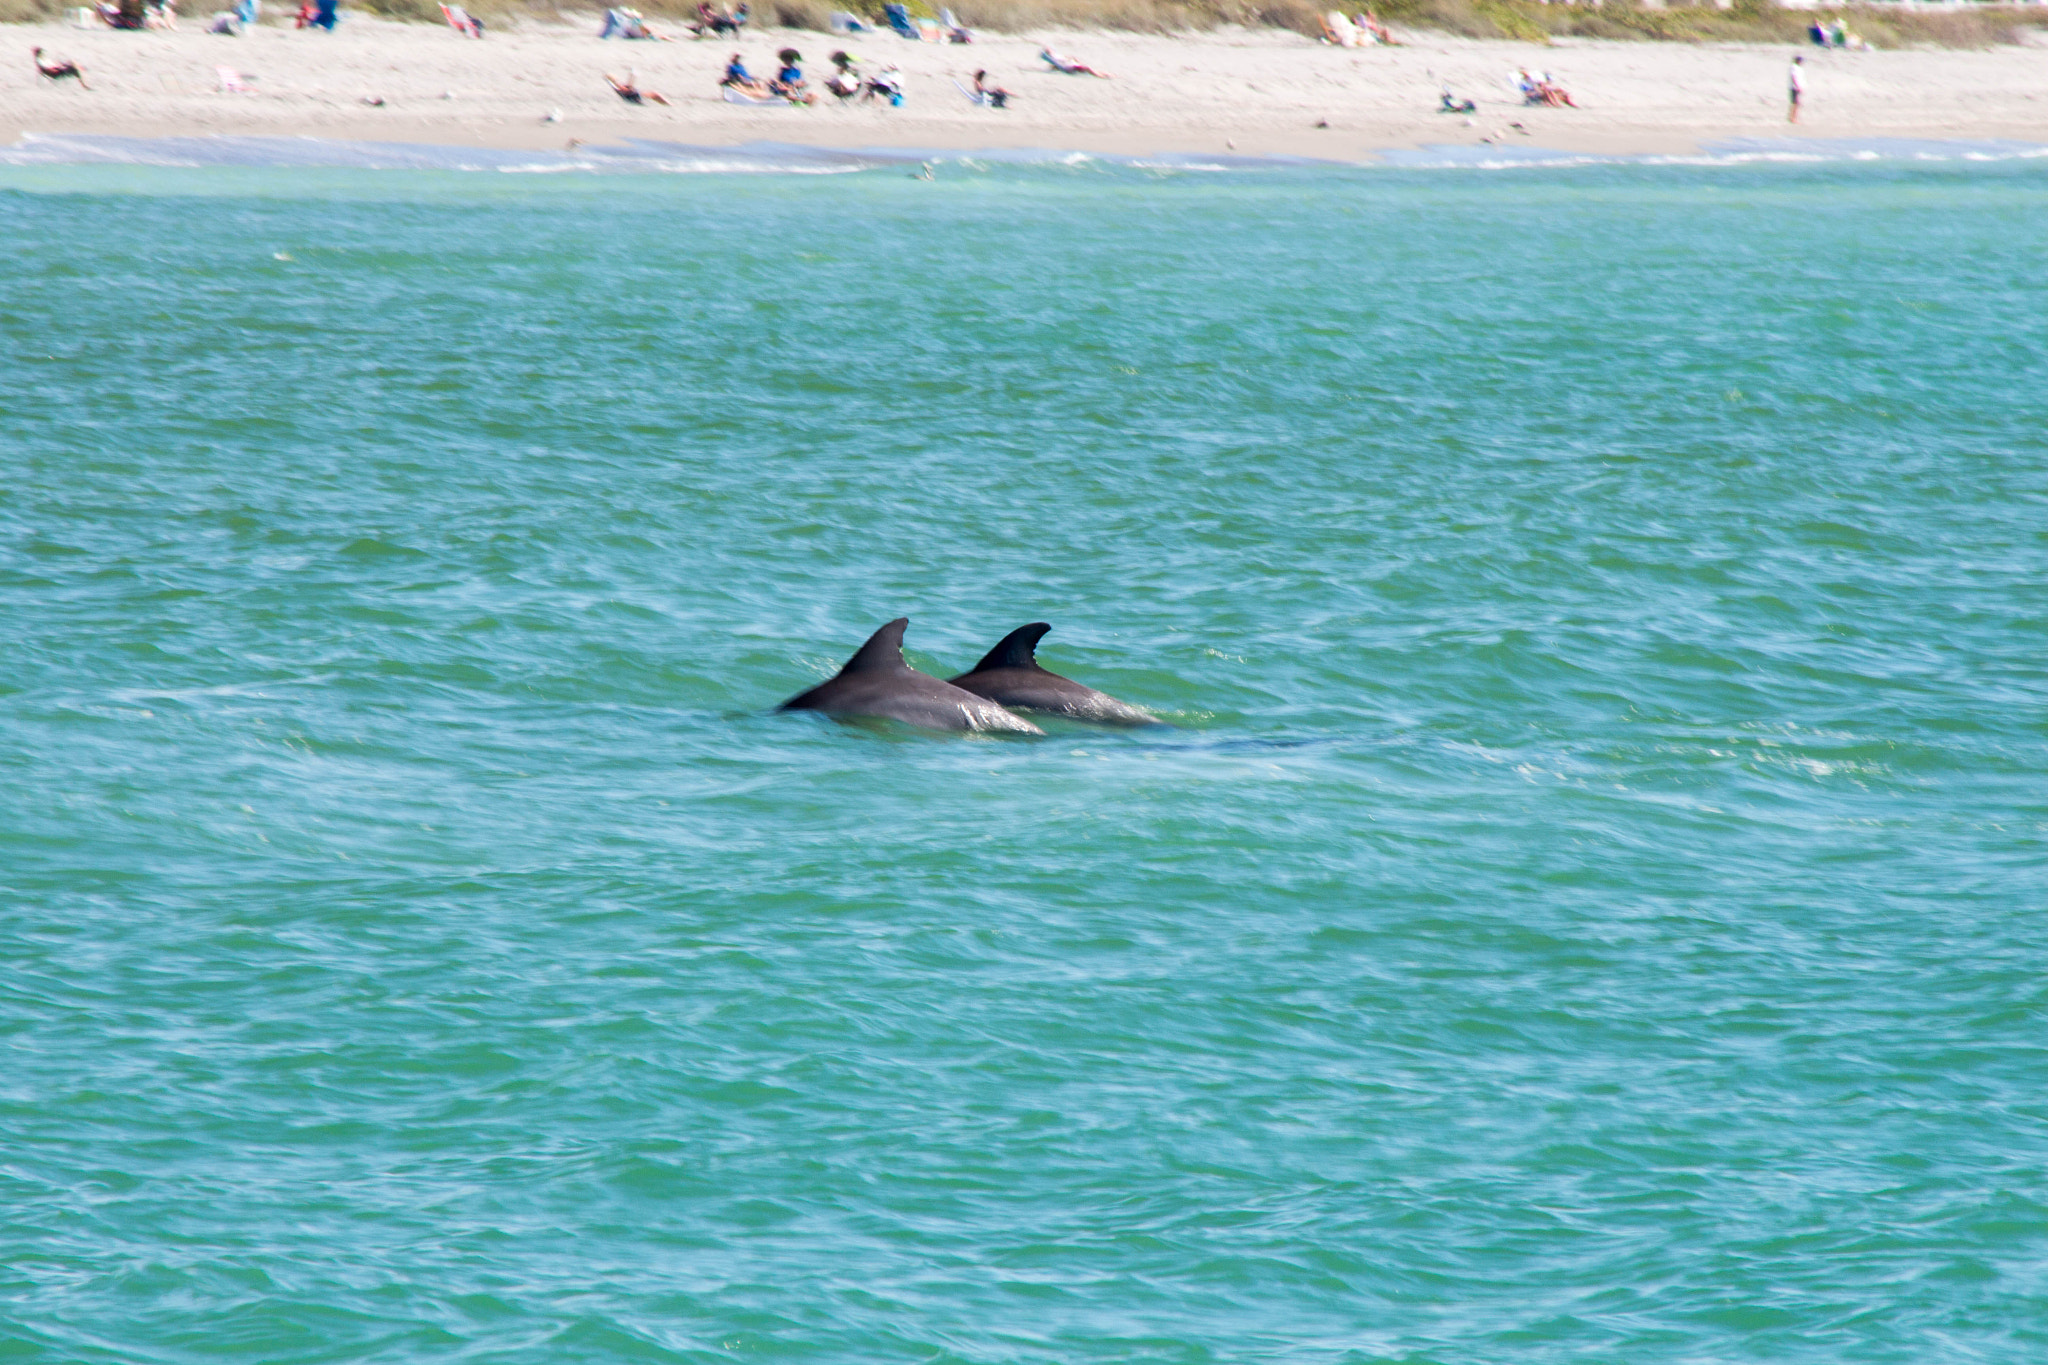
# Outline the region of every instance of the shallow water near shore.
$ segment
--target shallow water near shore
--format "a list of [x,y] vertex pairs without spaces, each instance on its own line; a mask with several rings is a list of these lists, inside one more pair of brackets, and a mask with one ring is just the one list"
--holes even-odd
[[[2048,167],[2022,162],[1228,174],[1052,165],[942,175],[560,177],[276,167],[0,167],[0,594],[10,635],[0,668],[0,1355],[21,1362],[623,1361],[2012,1362],[2048,1352],[2048,1107],[2044,1107],[2048,557]],[[1164,730],[960,738],[772,713],[898,613],[920,668],[957,672],[1018,623],[1051,620],[1045,663],[1170,719]]]
[[412,170],[539,175],[759,174],[830,175],[889,172],[921,167],[950,177],[1040,171],[1140,175],[1380,168],[1494,170],[1611,165],[1741,166],[1759,162],[2000,162],[2048,159],[2048,144],[2001,139],[1745,137],[1709,141],[1686,153],[1591,152],[1548,146],[1531,135],[1383,149],[1360,164],[1301,156],[1159,152],[1137,155],[1106,155],[1058,148],[835,147],[760,140],[731,146],[695,145],[655,139],[573,142],[563,151],[440,144],[273,136],[127,136],[84,134],[29,134],[0,150],[0,168],[131,165],[182,168]]

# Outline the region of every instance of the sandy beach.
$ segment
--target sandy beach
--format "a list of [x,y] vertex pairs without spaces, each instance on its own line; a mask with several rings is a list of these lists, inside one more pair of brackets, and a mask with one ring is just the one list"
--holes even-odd
[[[0,141],[32,134],[295,136],[546,149],[632,137],[718,146],[767,141],[834,147],[980,148],[1035,147],[1136,155],[1173,152],[1367,159],[1380,150],[1491,139],[1583,152],[1681,153],[1720,139],[1764,136],[2048,139],[2048,47],[1845,52],[1806,50],[1808,109],[1796,130],[1785,124],[1785,70],[1797,47],[1564,41],[1548,47],[1403,32],[1401,47],[1343,50],[1280,31],[1231,29],[1174,37],[1103,32],[981,37],[973,46],[920,45],[886,33],[846,39],[809,31],[761,29],[741,41],[601,42],[596,24],[519,26],[474,41],[447,29],[350,16],[336,34],[265,25],[237,38],[204,34],[195,18],[174,34],[7,25],[1,47],[13,54],[0,79]],[[895,61],[906,73],[906,104],[739,107],[721,100],[717,72],[736,46],[759,73],[785,45],[800,48],[815,87],[833,50],[846,46],[871,68]],[[1508,83],[1517,67],[1554,74],[1580,108],[1524,108]],[[38,79],[28,58],[36,44],[84,66],[91,89]],[[976,108],[954,87],[981,67],[1016,96],[1004,110]],[[603,82],[630,69],[673,105],[628,107]],[[1102,80],[1051,73],[1037,56],[1046,41],[1114,76]],[[1435,112],[1443,84],[1480,105],[1471,119]],[[221,93],[219,67],[249,77],[248,93]]]

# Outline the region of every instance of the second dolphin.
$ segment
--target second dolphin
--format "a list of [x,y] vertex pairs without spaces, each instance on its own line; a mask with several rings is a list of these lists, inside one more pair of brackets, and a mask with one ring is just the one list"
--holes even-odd
[[1086,686],[1046,670],[1035,661],[1035,645],[1051,628],[1049,623],[1035,622],[1016,629],[999,642],[973,669],[950,680],[951,685],[1008,707],[1062,715],[1102,723],[1125,725],[1152,725],[1164,723],[1146,712]]

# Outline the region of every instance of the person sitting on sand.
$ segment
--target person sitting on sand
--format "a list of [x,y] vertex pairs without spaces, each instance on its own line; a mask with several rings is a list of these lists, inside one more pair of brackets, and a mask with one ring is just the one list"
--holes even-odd
[[770,92],[795,104],[809,105],[815,102],[815,94],[809,90],[800,67],[801,53],[793,48],[785,48],[777,56],[782,65],[770,84]]
[[42,59],[44,48],[37,46],[32,49],[32,58],[39,76],[55,83],[67,78],[76,80],[81,89],[89,89],[79,65],[73,60],[54,61],[46,64]]
[[864,84],[856,62],[846,51],[840,50],[832,53],[830,59],[836,69],[824,82],[825,89],[842,102],[859,94]]
[[1047,46],[1042,46],[1040,55],[1055,71],[1062,74],[1081,75],[1105,79],[1110,78],[1107,73],[1102,73],[1077,60],[1066,57]]
[[1469,98],[1461,100],[1454,96],[1449,87],[1445,86],[1441,91],[1439,113],[1469,114],[1477,112],[1477,104]]
[[1390,31],[1371,8],[1367,8],[1358,16],[1356,22],[1362,30],[1370,34],[1380,45],[1391,46],[1399,46]]
[[772,98],[773,94],[769,83],[751,75],[745,67],[740,53],[734,52],[726,65],[719,85],[751,99],[764,100]]
[[1568,92],[1546,71],[1536,85],[1536,94],[1541,103],[1551,107],[1577,107]]
[[989,107],[999,109],[1005,108],[1012,95],[1005,89],[988,83],[986,70],[979,70],[974,73],[973,84],[973,92]]
[[641,89],[637,84],[637,73],[630,68],[624,81],[606,72],[604,77],[620,98],[627,103],[635,105],[648,101],[668,107],[671,103],[658,92],[648,89]]
[[862,98],[864,103],[870,100],[881,99],[894,106],[901,106],[904,100],[901,68],[891,62],[875,75],[867,79]]
[[175,7],[175,0],[161,0],[161,2],[147,7],[145,13],[145,27],[152,30],[177,31],[177,17]]

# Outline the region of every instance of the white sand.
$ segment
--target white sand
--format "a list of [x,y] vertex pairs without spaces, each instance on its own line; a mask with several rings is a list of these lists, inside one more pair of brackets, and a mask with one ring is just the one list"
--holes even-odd
[[[1116,76],[1103,81],[1051,74],[1037,58],[1037,39],[987,35],[972,46],[932,46],[881,34],[851,41],[813,32],[758,30],[739,43],[598,41],[595,21],[576,27],[529,24],[474,41],[443,28],[394,24],[350,14],[336,34],[264,26],[240,38],[203,34],[193,19],[177,34],[1,26],[0,142],[28,133],[209,134],[299,136],[538,148],[632,136],[714,146],[763,140],[843,147],[1036,147],[1124,153],[1227,151],[1363,160],[1376,150],[1490,137],[1572,150],[1678,152],[1721,137],[1786,136],[1785,69],[1795,51],[1807,57],[1808,108],[1796,133],[1813,137],[2007,138],[2048,143],[2048,46],[1975,51],[1823,52],[1812,48],[1565,41],[1550,47],[1403,33],[1402,47],[1345,51],[1282,32],[1233,30],[1171,38],[1117,33],[1051,34],[1055,46]],[[782,46],[799,47],[814,87],[841,45],[873,67],[894,60],[907,72],[905,107],[871,105],[741,108],[720,100],[716,75],[736,45],[759,74]],[[1506,83],[1517,66],[1555,73],[1582,109],[1524,108]],[[91,90],[39,81],[28,60],[33,44],[83,64]],[[967,80],[978,66],[1017,95],[1007,110],[973,108],[947,78]],[[605,87],[603,73],[631,69],[675,106],[626,106]],[[1473,122],[1434,112],[1443,82],[1481,104]],[[225,64],[256,78],[251,94],[217,94],[216,68]]]

